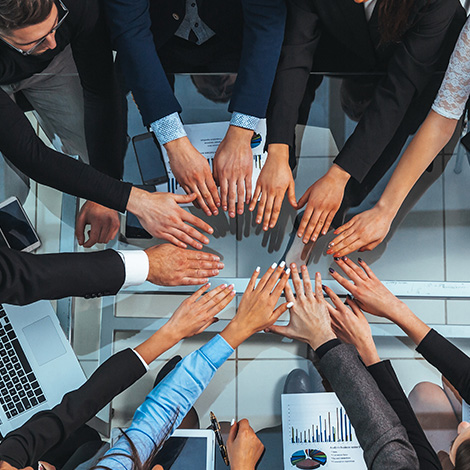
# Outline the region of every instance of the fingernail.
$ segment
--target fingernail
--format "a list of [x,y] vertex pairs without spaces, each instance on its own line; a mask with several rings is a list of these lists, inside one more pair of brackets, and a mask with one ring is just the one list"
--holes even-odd
[[282,261],[279,265],[280,268],[284,268],[285,264],[286,264],[285,261]]
[[277,263],[273,263],[271,266],[271,269],[275,269],[277,267]]
[[346,297],[348,298],[346,299],[353,300],[351,295],[349,294],[348,293]]
[[233,426],[235,423],[235,419],[233,418],[231,422],[231,426]]
[[260,271],[260,266],[259,266],[254,270],[259,273]]
[[330,267],[329,270],[329,271],[331,274],[335,273],[335,270],[334,269]]
[[223,269],[224,268],[224,264],[223,263],[219,263],[218,265],[218,269]]
[[229,288],[234,289],[234,284],[231,284],[230,283]]
[[362,263],[363,262],[362,258],[358,257],[358,262]]
[[211,285],[211,283],[209,282],[206,284],[209,288]]
[[316,237],[314,237],[311,239],[313,243],[314,242],[316,241]]
[[291,269],[289,268],[287,269],[286,270],[286,274],[289,275],[290,275]]
[[328,248],[330,248],[334,246],[334,244],[335,243],[331,242],[328,244]]
[[289,309],[293,307],[294,303],[295,302],[289,302],[286,307],[288,308],[286,309]]
[[326,286],[324,285],[322,285],[322,289],[325,290],[326,290]]
[[232,291],[233,296],[234,295],[238,292],[234,289]]
[[335,261],[339,261],[341,259],[338,257],[334,257],[334,259]]
[[344,261],[347,261],[349,259],[345,256],[344,255],[341,259]]
[[223,289],[227,287],[227,286],[225,283],[220,286],[222,289]]

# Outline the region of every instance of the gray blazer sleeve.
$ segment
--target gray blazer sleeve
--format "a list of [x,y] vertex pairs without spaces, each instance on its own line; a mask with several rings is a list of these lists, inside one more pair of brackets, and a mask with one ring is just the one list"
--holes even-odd
[[321,370],[329,381],[343,405],[356,432],[357,437],[364,452],[364,457],[369,469],[384,470],[418,470],[419,466],[416,454],[408,439],[406,431],[388,402],[380,391],[376,383],[361,361],[356,350],[352,345],[340,344],[327,352],[320,361]]

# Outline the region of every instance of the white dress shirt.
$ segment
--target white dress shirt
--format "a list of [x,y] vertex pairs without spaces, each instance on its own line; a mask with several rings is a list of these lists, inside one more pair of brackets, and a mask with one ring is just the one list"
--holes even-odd
[[364,8],[367,21],[369,21],[372,15],[377,0],[367,0],[367,1],[363,3]]
[[121,288],[122,289],[131,286],[139,285],[146,281],[149,273],[149,260],[147,254],[142,250],[119,250],[118,252],[123,261],[125,269],[125,281]]

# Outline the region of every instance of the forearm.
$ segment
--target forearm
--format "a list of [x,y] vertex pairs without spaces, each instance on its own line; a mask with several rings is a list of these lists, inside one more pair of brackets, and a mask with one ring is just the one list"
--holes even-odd
[[182,339],[173,328],[167,323],[148,339],[135,348],[135,350],[147,364],[150,364],[162,354],[174,346]]
[[421,320],[411,311],[407,305],[400,301],[398,301],[396,305],[392,307],[390,313],[387,318],[401,328],[417,346],[429,332],[432,329]]
[[406,197],[416,182],[443,147],[445,146],[452,136],[458,121],[454,119],[449,119],[431,110],[428,116],[406,150],[402,157],[377,205],[390,219],[394,218]]

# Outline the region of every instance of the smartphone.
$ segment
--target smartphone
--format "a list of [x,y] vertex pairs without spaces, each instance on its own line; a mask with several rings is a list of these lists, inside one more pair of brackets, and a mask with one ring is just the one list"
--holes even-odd
[[168,182],[168,176],[161,149],[152,132],[143,134],[132,137],[132,140],[137,162],[141,176],[144,185],[156,185]]
[[[152,237],[142,226],[136,216],[128,211],[126,212],[125,238],[147,239],[151,239]],[[145,190],[149,192],[155,192],[155,186],[147,185],[135,185],[135,187]]]
[[4,247],[8,247],[19,251],[30,252],[38,248],[41,244],[40,240],[36,232],[26,214],[19,200],[15,197],[11,197],[0,204],[0,246]]

